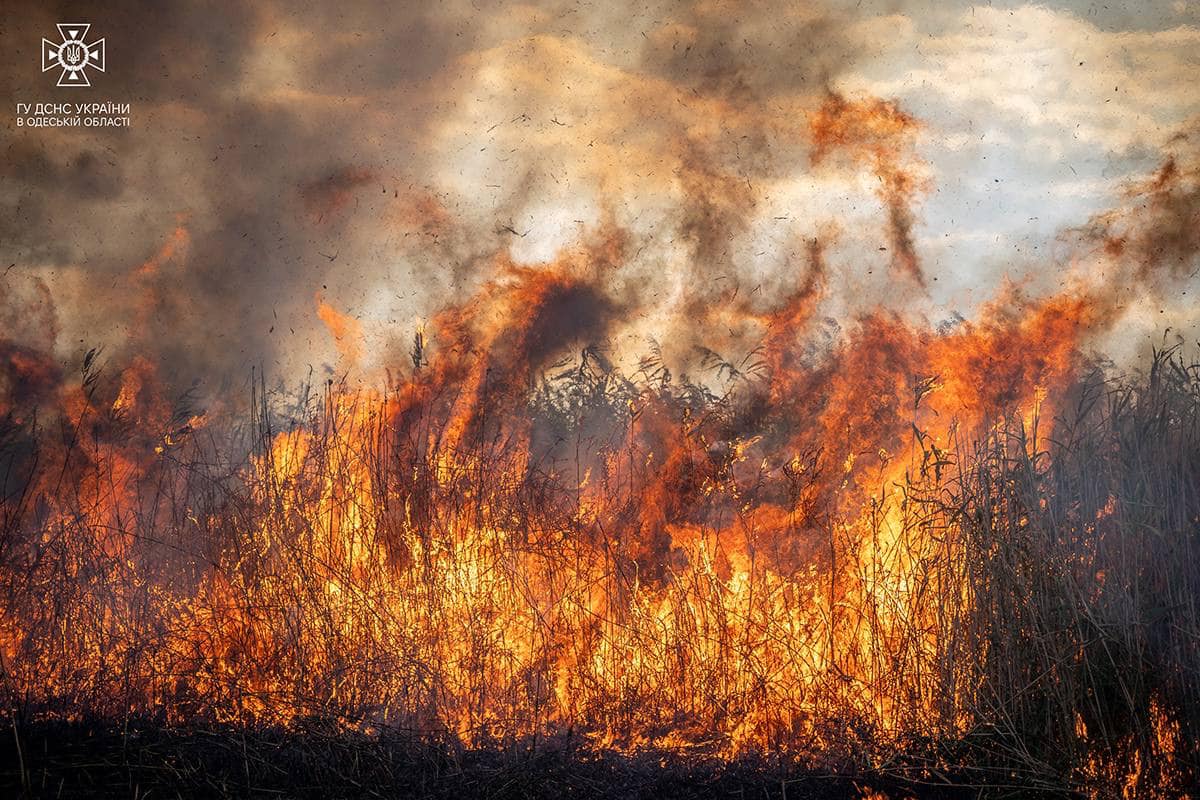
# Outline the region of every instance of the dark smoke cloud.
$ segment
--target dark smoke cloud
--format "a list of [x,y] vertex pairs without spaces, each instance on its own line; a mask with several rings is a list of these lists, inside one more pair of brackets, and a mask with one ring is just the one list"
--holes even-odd
[[1126,202],[1111,211],[1098,215],[1075,233],[1082,238],[1082,244],[1096,247],[1122,267],[1126,281],[1159,289],[1167,289],[1181,280],[1193,277],[1200,268],[1200,139],[1193,130],[1177,134],[1171,141],[1163,163],[1153,175],[1145,180],[1133,182],[1126,190]]
[[[134,127],[124,132],[9,128],[5,134],[0,238],[10,307],[25,304],[12,288],[45,279],[78,341],[57,343],[67,352],[104,342],[113,356],[131,350],[156,357],[170,381],[236,376],[254,363],[272,363],[283,350],[301,349],[318,336],[312,299],[317,288],[355,283],[370,266],[321,255],[337,254],[337,240],[355,226],[347,209],[372,192],[392,198],[396,180],[419,155],[426,96],[436,89],[434,78],[469,44],[436,8],[412,7],[385,14],[376,4],[316,4],[307,9],[269,3],[178,2],[6,4],[2,69],[13,99],[24,102],[130,102]],[[83,97],[78,90],[56,88],[38,69],[40,37],[54,38],[56,21],[91,22],[89,37],[105,36],[109,65]],[[150,275],[137,271],[179,228],[185,229],[189,246]],[[256,83],[275,56],[282,59],[283,87],[265,90]],[[277,47],[273,38],[293,36],[309,32],[312,41]],[[394,125],[381,125],[381,106],[394,116]],[[138,331],[136,308],[146,307]],[[309,97],[286,97],[289,88]]]
[[[766,177],[803,145],[792,132],[778,130],[765,107],[780,95],[824,84],[852,57],[853,43],[828,13],[768,14],[731,5],[657,4],[638,13],[636,31],[614,14],[562,4],[482,11],[467,3],[436,5],[223,3],[218,11],[203,2],[78,2],[6,5],[2,64],[12,97],[28,102],[76,102],[76,90],[56,89],[37,68],[38,44],[61,21],[87,21],[107,41],[108,71],[96,77],[87,99],[132,103],[134,124],[129,131],[7,130],[0,254],[16,267],[9,287],[47,281],[70,335],[55,344],[64,356],[104,343],[113,357],[131,351],[154,357],[169,382],[235,377],[258,362],[282,369],[329,348],[312,303],[317,292],[346,309],[391,302],[380,293],[414,299],[401,307],[423,315],[488,279],[493,253],[509,245],[506,223],[546,189],[535,146],[513,155],[524,172],[487,217],[472,209],[447,209],[434,187],[446,164],[430,143],[490,67],[488,51],[541,38],[566,44],[543,53],[549,68],[577,53],[619,65],[628,89],[655,103],[643,113],[598,108],[610,131],[635,128],[645,157],[664,160],[662,176],[675,183],[676,233],[690,244],[692,311],[718,296],[711,278],[736,270],[731,251],[754,204],[752,181]],[[692,131],[697,111],[678,105],[687,97],[731,112],[725,132]],[[187,244],[150,271],[140,270],[179,230]],[[389,256],[408,265],[408,285],[388,282],[397,272],[379,266]],[[540,116],[537,88],[527,87],[515,99]],[[573,161],[582,142],[569,141],[559,155]],[[23,305],[28,288],[7,298],[11,308]]]
[[[687,361],[698,343],[745,352],[762,333],[746,321],[769,319],[810,283],[809,254],[815,240],[826,249],[821,292],[844,291],[840,312],[853,313],[858,291],[886,246],[897,276],[873,279],[871,297],[913,298],[898,286],[930,278],[917,263],[917,227],[907,161],[823,163],[818,177],[841,207],[792,207],[779,181],[813,173],[810,117],[873,45],[855,9],[838,5],[800,8],[791,3],[655,2],[633,9],[549,1],[532,5],[231,2],[6,3],[0,64],[5,95],[16,102],[130,102],[134,122],[129,130],[4,129],[0,204],[0,320],[17,319],[6,338],[72,360],[96,344],[115,360],[141,354],[159,363],[164,381],[183,387],[199,376],[213,392],[258,364],[285,380],[346,368],[317,313],[317,296],[377,337],[372,367],[401,363],[415,327],[486,285],[506,259],[537,267],[598,236],[622,243],[598,274],[605,292],[630,315],[624,326],[604,326],[605,336],[662,339],[669,357]],[[85,21],[108,42],[108,68],[87,91],[59,89],[40,70],[38,45],[62,21]],[[875,193],[884,207],[874,227],[845,222],[841,210]],[[873,169],[882,187],[854,184]]]

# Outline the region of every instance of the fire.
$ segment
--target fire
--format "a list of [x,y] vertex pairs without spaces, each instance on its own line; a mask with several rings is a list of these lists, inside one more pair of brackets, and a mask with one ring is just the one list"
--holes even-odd
[[813,140],[812,161],[816,166],[836,152],[843,152],[855,162],[869,166],[878,181],[877,193],[887,209],[888,234],[893,248],[891,258],[894,269],[924,287],[926,280],[918,262],[912,239],[912,230],[915,220],[912,208],[914,201],[926,186],[912,153],[919,123],[894,103],[872,98],[851,101],[831,91],[820,109],[810,117],[810,127]]
[[[916,724],[957,727],[959,694],[940,684],[893,684],[901,666],[935,670],[945,645],[919,588],[933,583],[944,604],[967,608],[947,573],[959,551],[952,535],[935,541],[920,533],[904,489],[954,467],[953,438],[963,426],[983,431],[1008,408],[1023,408],[1070,373],[1074,306],[1052,299],[1013,319],[1000,317],[941,336],[924,335],[886,318],[870,319],[828,363],[773,374],[743,400],[774,396],[782,401],[743,434],[728,409],[696,407],[670,387],[622,385],[628,401],[602,410],[616,419],[614,432],[564,461],[526,394],[535,369],[546,362],[560,331],[586,313],[593,333],[604,326],[603,297],[567,269],[506,269],[470,303],[435,320],[437,348],[410,377],[381,395],[331,388],[303,426],[274,434],[238,473],[235,505],[190,499],[186,517],[161,498],[188,496],[189,473],[163,460],[162,444],[198,449],[186,426],[153,440],[158,458],[103,431],[104,419],[127,419],[141,430],[165,430],[170,415],[153,393],[153,368],[142,360],[125,371],[112,403],[83,400],[77,487],[42,528],[48,542],[87,531],[100,548],[62,551],[60,567],[93,577],[68,608],[91,619],[50,634],[10,620],[6,659],[50,700],[85,676],[97,707],[281,724],[312,714],[447,730],[465,742],[480,743],[576,724],[587,726],[604,746],[627,747],[718,737],[729,754],[817,737],[832,712],[896,734]],[[205,543],[179,575],[156,574],[154,530]],[[133,664],[128,688],[114,696],[104,682],[112,659]],[[357,340],[353,322],[324,304],[320,314],[336,335]],[[619,377],[579,372],[585,392]],[[771,364],[785,364],[778,337],[763,355]],[[155,633],[127,633],[134,611]],[[984,371],[1004,373],[998,394],[981,378]],[[544,404],[570,401],[551,392]]]
[[[1072,406],[1088,406],[1086,338],[1108,318],[1100,295],[1075,287],[1036,297],[1011,287],[967,320],[936,330],[882,309],[867,310],[825,348],[802,349],[828,277],[822,242],[809,242],[805,276],[770,309],[735,303],[721,314],[759,336],[752,354],[736,363],[704,350],[704,379],[675,378],[654,346],[627,371],[602,345],[634,307],[609,281],[628,249],[624,235],[607,229],[548,264],[519,265],[501,253],[474,295],[444,308],[413,341],[410,369],[373,391],[333,382],[289,407],[258,383],[248,405],[205,412],[172,404],[153,361],[134,356],[113,382],[102,380],[90,354],[79,384],[68,383],[44,354],[0,341],[0,404],[12,442],[0,502],[5,602],[0,621],[5,690],[41,716],[146,715],[170,721],[293,726],[315,717],[366,731],[390,725],[471,746],[505,745],[580,730],[596,748],[806,754],[883,763],[909,744],[992,738],[1007,748],[1027,730],[998,711],[1036,720],[1054,747],[1073,753],[1083,782],[1120,781],[1132,796],[1148,786],[1181,787],[1184,734],[1174,699],[1122,684],[1123,713],[1148,719],[1153,742],[1109,733],[1093,747],[1102,708],[1049,705],[1054,691],[1075,690],[1092,667],[1104,604],[1143,602],[1129,586],[1155,577],[1112,555],[1126,519],[1117,484],[1064,489],[1079,424],[1112,436],[1098,460],[1124,446],[1116,410],[1098,418],[1085,408],[1060,429]],[[829,97],[810,120],[815,164],[841,151],[878,178],[897,272],[924,286],[910,231],[921,180],[909,162],[918,123],[891,103]],[[364,326],[317,295],[317,314],[335,341],[345,370],[364,363]],[[360,175],[349,173],[306,199],[335,211]],[[188,240],[182,227],[138,273],[150,277]],[[1034,667],[1004,659],[1048,641],[1068,643]],[[1035,591],[1052,593],[1050,606],[1031,604]]]
[[318,316],[326,326],[335,341],[340,356],[347,367],[357,366],[362,359],[364,334],[362,324],[357,320],[340,312],[322,300],[319,292],[316,299]]

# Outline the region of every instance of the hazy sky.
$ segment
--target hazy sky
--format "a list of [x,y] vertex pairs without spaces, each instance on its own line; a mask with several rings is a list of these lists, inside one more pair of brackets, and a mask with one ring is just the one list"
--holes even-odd
[[[385,366],[438,306],[464,298],[494,271],[498,253],[528,265],[546,262],[612,228],[632,241],[613,280],[614,292],[638,296],[628,338],[678,331],[689,299],[770,306],[803,280],[802,244],[815,237],[827,243],[831,276],[825,312],[845,325],[861,306],[881,304],[933,324],[991,298],[1006,279],[1048,292],[1097,266],[1064,242],[1063,232],[1124,201],[1127,186],[1160,166],[1178,133],[1194,130],[1200,109],[1200,2],[981,4],[934,2],[762,3],[362,3],[172,2],[4,3],[1,36],[5,108],[0,215],[0,334],[71,357],[92,344],[156,350],[175,377],[239,375],[258,362],[282,376],[337,368],[337,347],[318,316],[318,298],[361,320],[370,344],[366,366]],[[830,92],[894,101],[921,124],[899,155],[916,180],[913,239],[928,282],[924,290],[892,270],[876,171],[852,158],[813,161],[808,121]],[[41,37],[55,38],[55,22],[88,22],[107,45],[107,69],[86,89],[58,89],[39,63]],[[15,102],[130,102],[130,129],[16,129]],[[1133,307],[1121,337],[1133,346],[1150,341],[1164,326],[1194,323],[1191,296],[1174,286]]]

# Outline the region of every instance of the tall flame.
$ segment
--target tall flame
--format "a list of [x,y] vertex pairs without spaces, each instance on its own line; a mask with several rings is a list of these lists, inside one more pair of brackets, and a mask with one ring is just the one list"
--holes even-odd
[[[756,332],[759,344],[740,360],[703,350],[704,379],[677,378],[657,345],[623,371],[604,344],[635,305],[610,282],[627,248],[622,234],[608,229],[551,262],[525,267],[497,254],[491,277],[463,302],[446,306],[412,343],[412,369],[375,392],[330,382],[288,403],[259,382],[238,417],[236,400],[205,415],[168,397],[154,361],[134,357],[111,382],[89,354],[81,383],[68,384],[42,353],[0,341],[3,478],[0,643],[6,696],[53,716],[142,714],[177,722],[291,725],[314,716],[365,729],[391,725],[482,746],[581,730],[597,748],[707,748],[728,757],[748,752],[863,753],[880,760],[907,743],[1008,735],[1000,711],[1042,719],[1056,747],[1091,741],[1097,714],[1029,707],[1027,691],[1050,680],[1069,686],[1069,664],[1089,659],[1090,638],[1059,630],[1094,624],[1095,607],[1154,574],[1108,552],[1134,534],[1111,521],[1123,507],[1101,473],[1084,488],[1066,486],[1080,424],[1114,440],[1090,455],[1109,464],[1122,447],[1118,410],[1097,421],[1084,346],[1112,317],[1104,289],[1082,285],[1037,297],[1010,286],[970,320],[933,330],[881,309],[866,309],[838,339],[817,340],[814,316],[829,273],[822,242],[812,241],[796,288],[768,309],[733,302],[719,318]],[[892,104],[830,97],[811,120],[817,163],[841,150],[877,177],[898,273],[924,286],[911,239],[911,207],[921,183],[902,156],[919,126]],[[1082,781],[1118,777],[1140,787],[1149,761],[1166,787],[1179,785],[1180,722],[1168,699],[1144,691],[1126,706],[1153,719],[1154,742],[1115,737],[1075,763]],[[368,353],[363,324],[317,296],[317,309],[349,370]],[[1053,629],[1070,654],[1028,674],[1009,660],[1042,625]],[[1109,259],[1146,246],[1144,228],[1120,216],[1096,220]],[[1022,608],[1022,592],[1082,586],[1069,606]],[[183,228],[137,274],[153,275],[188,238]],[[1174,166],[1146,190],[1159,199],[1179,173]]]

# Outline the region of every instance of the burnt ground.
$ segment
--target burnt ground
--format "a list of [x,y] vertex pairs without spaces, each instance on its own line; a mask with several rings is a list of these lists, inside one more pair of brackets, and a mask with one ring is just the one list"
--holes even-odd
[[27,798],[123,797],[150,800],[154,798],[470,798],[567,800],[571,798],[622,798],[634,799],[736,798],[740,800],[832,800],[836,798],[941,799],[1028,795],[1031,786],[982,787],[978,782],[938,775],[918,783],[883,775],[816,772],[766,757],[726,763],[709,758],[647,753],[633,756],[587,751],[566,746],[457,752],[453,749],[417,744],[404,735],[365,736],[345,733],[269,730],[249,732],[220,727],[177,729],[148,724],[74,723],[57,722],[14,725],[8,720],[0,744],[0,796]]

